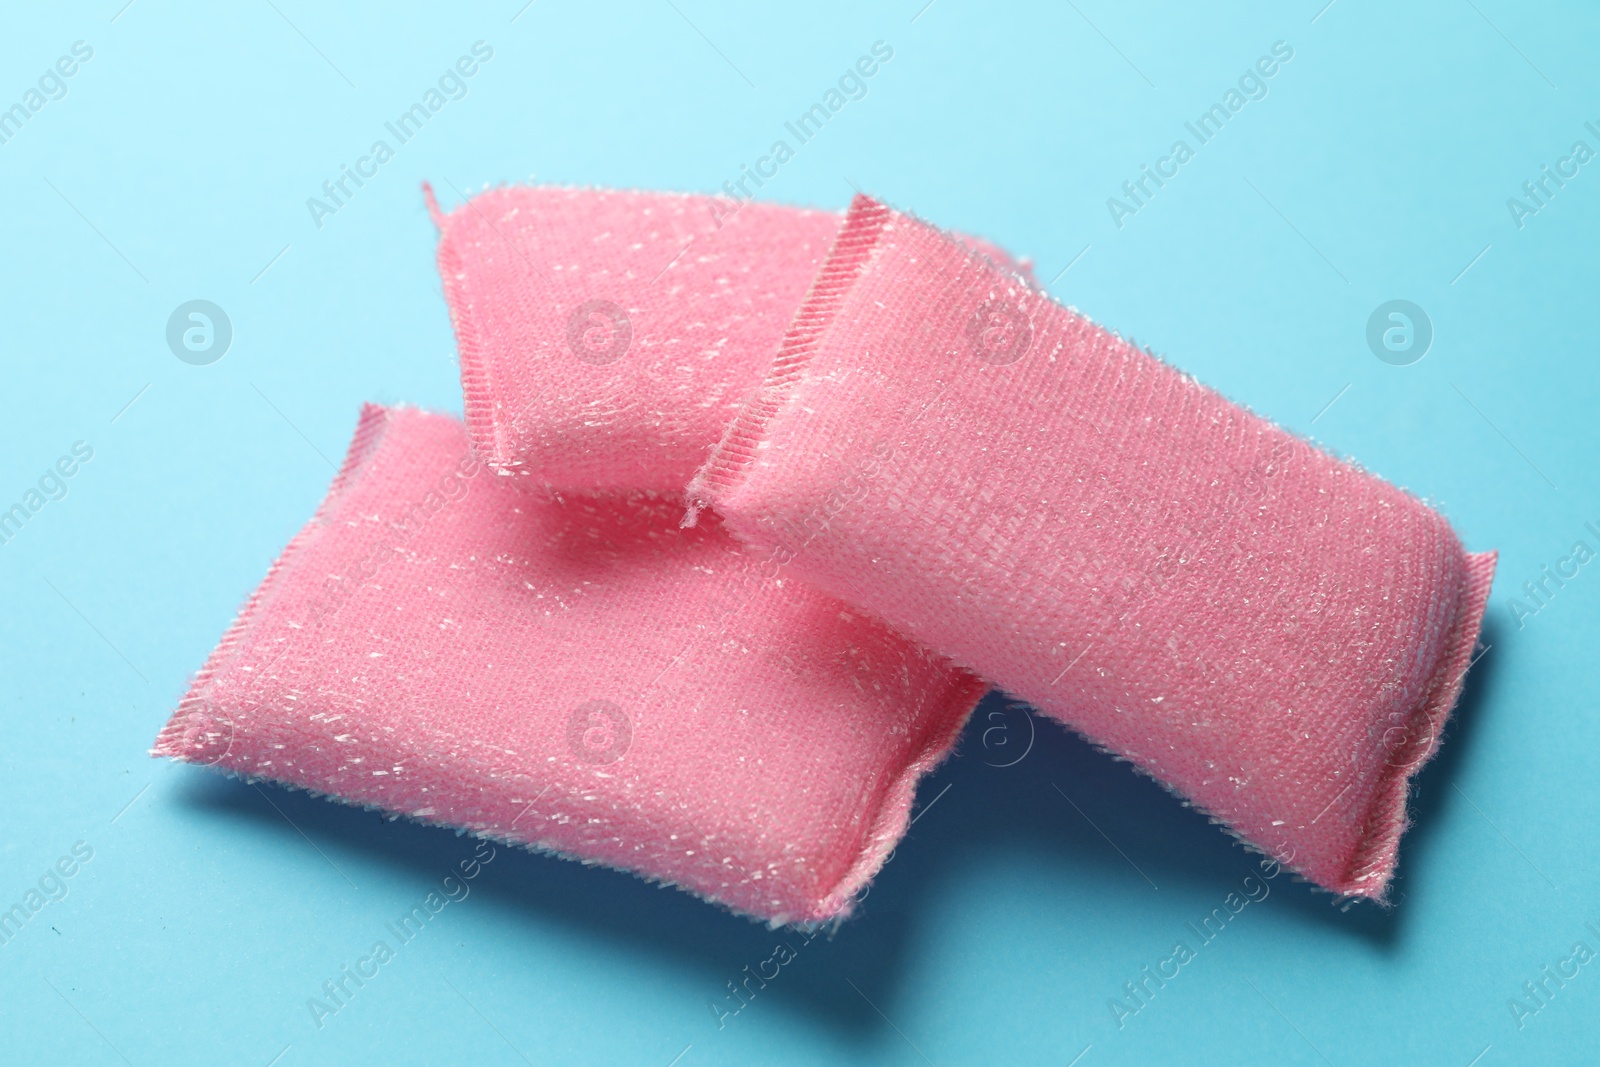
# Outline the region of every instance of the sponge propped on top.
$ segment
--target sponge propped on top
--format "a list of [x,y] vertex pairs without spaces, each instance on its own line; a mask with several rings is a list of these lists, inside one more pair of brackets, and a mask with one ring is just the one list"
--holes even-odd
[[1128,343],[934,228],[859,197],[754,399],[741,413],[690,490],[695,505],[711,505],[733,532],[814,585],[858,605],[1125,758],[1287,865],[1336,893],[1381,898],[1393,872],[1409,777],[1432,753],[1470,661],[1494,569],[1494,553],[1468,554],[1443,516],[1410,495],[1274,426]]

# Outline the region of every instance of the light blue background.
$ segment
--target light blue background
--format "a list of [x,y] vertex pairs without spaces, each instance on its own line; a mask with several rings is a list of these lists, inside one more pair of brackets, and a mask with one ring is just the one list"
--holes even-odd
[[[95,456],[0,554],[1,908],[81,839],[95,856],[0,953],[0,1059],[102,1064],[597,1063],[1057,1063],[1522,1063],[1591,1060],[1600,1041],[1600,961],[1586,967],[1519,1031],[1506,1002],[1600,922],[1595,665],[1600,568],[1590,566],[1519,629],[1508,598],[1600,520],[1594,338],[1600,163],[1592,163],[1519,231],[1505,202],[1600,120],[1599,14],[1585,5],[1472,0],[1123,5],[1097,0],[1005,10],[964,0],[718,5],[707,0],[584,5],[567,0],[352,10],[294,0],[218,5],[106,1],[9,11],[0,43],[0,102],[10,104],[80,38],[95,56],[0,152],[4,374],[0,386],[0,507],[10,504],[79,439]],[[756,157],[878,39],[895,57],[761,193],[772,199],[842,208],[852,185],[1030,256],[1054,293],[1258,411],[1434,501],[1473,548],[1502,551],[1484,654],[1438,760],[1420,777],[1393,910],[1348,910],[1283,877],[1119,1031],[1107,1002],[1240,884],[1253,860],[1206,820],[1045,720],[1020,763],[1028,720],[986,703],[956,757],[923,786],[920,818],[855,919],[810,946],[721,1030],[708,1008],[780,935],[633,877],[508,851],[320,1031],[305,1003],[470,851],[467,839],[146,757],[151,739],[243,599],[321,497],[364,399],[461,410],[453,347],[418,182],[431,178],[447,205],[487,183],[530,180],[712,192]],[[480,38],[495,58],[319,231],[306,201]],[[1295,58],[1120,231],[1105,203],[1280,39]],[[162,335],[173,307],[198,296],[226,308],[236,335],[224,360],[197,368],[173,358]],[[1381,363],[1364,344],[1367,315],[1391,297],[1417,301],[1437,330],[1431,352],[1411,367]]]

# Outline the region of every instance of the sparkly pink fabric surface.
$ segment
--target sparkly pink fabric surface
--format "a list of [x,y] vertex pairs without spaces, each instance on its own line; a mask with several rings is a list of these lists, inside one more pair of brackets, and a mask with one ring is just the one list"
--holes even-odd
[[750,915],[777,922],[815,921],[844,914],[905,830],[916,781],[948,751],[984,686],[972,676],[926,655],[877,621],[749,556],[719,528],[681,529],[679,499],[557,497],[487,471],[469,452],[466,428],[449,417],[368,406],[325,504],[272,568],[157,739],[154,752],[612,866],[677,885]]
[[[558,488],[586,491],[681,490],[707,456],[764,372],[843,220],[837,213],[695,195],[540,186],[493,188],[446,214],[434,211],[441,233],[437,259],[458,342],[467,418],[475,449],[489,464]],[[1005,253],[980,241],[968,242],[1000,260]]]
[[694,504],[710,504],[735,534],[800,577],[869,611],[1129,760],[1263,850],[1334,892],[1381,898],[1393,871],[1409,775],[1432,754],[1469,662],[1493,573],[1494,554],[1468,555],[1443,517],[1413,497],[1273,426],[1077,314],[929,226],[859,197],[756,397],[742,412],[690,490]]

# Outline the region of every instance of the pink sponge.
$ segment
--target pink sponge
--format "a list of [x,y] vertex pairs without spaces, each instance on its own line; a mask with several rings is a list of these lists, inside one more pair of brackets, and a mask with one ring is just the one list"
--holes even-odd
[[[444,215],[428,197],[441,233],[437,259],[458,340],[467,419],[475,450],[491,465],[557,487],[584,491],[681,490],[707,456],[762,375],[842,222],[840,214],[755,202],[741,204],[707,196],[548,187],[509,187],[487,191]],[[998,249],[972,242],[1000,259]]]
[[858,198],[756,398],[739,416],[690,490],[693,502],[713,505],[732,531],[819,588],[848,599],[1130,760],[1248,840],[1335,892],[1381,898],[1393,871],[1409,776],[1433,751],[1470,659],[1494,568],[1494,554],[1468,555],[1443,517],[1409,495],[1273,426],[1097,326],[942,233],[866,198]]
[[676,500],[558,498],[482,472],[460,423],[447,417],[368,406],[325,504],[272,568],[157,739],[155,752],[637,872],[774,922],[816,921],[844,914],[905,830],[915,783],[947,752],[983,686],[841,602],[759,569],[721,529],[681,530]]

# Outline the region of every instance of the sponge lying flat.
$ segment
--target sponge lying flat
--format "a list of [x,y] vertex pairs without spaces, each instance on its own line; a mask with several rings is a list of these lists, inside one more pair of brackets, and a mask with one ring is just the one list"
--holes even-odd
[[[548,187],[509,187],[489,190],[444,215],[428,197],[441,232],[437,259],[458,340],[467,419],[475,450],[492,466],[554,487],[589,492],[649,489],[679,492],[707,456],[762,375],[842,222],[841,214],[694,195]],[[971,242],[1001,260],[998,249]]]
[[844,914],[904,832],[916,781],[949,750],[983,686],[833,598],[759,571],[724,531],[679,529],[677,500],[558,498],[491,475],[469,454],[466,428],[448,417],[368,406],[325,504],[273,567],[156,741],[155,752],[637,872],[770,921],[814,921]]
[[711,504],[735,534],[814,585],[849,600],[1124,756],[1242,836],[1324,887],[1342,893],[1381,898],[1394,867],[1409,775],[1432,753],[1467,668],[1492,578],[1494,554],[1467,555],[1444,518],[1411,496],[1293,437],[1095,325],[937,230],[859,197],[756,398],[738,418],[690,489],[692,504]]

